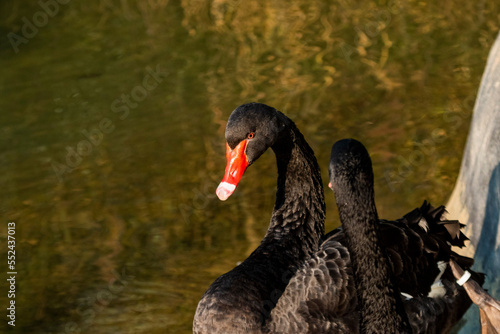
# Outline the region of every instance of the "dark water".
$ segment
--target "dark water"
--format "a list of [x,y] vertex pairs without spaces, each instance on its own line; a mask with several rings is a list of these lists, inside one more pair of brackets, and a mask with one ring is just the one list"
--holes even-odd
[[[352,136],[366,143],[375,165],[377,201],[382,218],[394,218],[428,199],[437,204],[447,202],[459,168],[475,96],[489,49],[500,27],[500,5],[492,1],[469,2],[375,1],[317,1],[169,1],[165,0],[84,2],[47,0],[40,3],[10,0],[0,3],[0,150],[1,276],[0,309],[8,308],[7,222],[16,223],[16,327],[7,325],[6,311],[2,311],[2,329],[26,333],[189,333],[196,303],[213,280],[250,254],[265,233],[274,201],[276,174],[274,156],[268,152],[248,170],[235,194],[226,202],[219,202],[214,193],[225,167],[224,125],[232,109],[245,102],[257,101],[272,105],[292,117],[316,152],[326,184],[329,150],[335,140]],[[328,230],[338,225],[333,195],[327,191]]]

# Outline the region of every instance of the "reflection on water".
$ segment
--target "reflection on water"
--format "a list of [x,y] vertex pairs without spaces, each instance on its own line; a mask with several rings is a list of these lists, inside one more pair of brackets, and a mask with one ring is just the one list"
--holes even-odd
[[[269,152],[248,170],[235,194],[226,202],[216,201],[215,190],[225,167],[223,128],[230,111],[243,102],[258,101],[274,106],[293,118],[316,152],[325,180],[331,143],[343,137],[355,137],[366,143],[372,154],[377,180],[377,199],[382,217],[393,218],[421,203],[424,198],[444,204],[456,179],[473,103],[487,54],[499,27],[499,4],[492,2],[475,3],[398,1],[335,2],[275,1],[110,1],[91,3],[47,1],[53,9],[45,9],[38,3],[6,1],[1,4],[0,66],[2,70],[0,85],[1,181],[2,245],[6,244],[7,221],[17,221],[17,322],[14,331],[40,333],[189,333],[196,303],[212,280],[246,257],[264,235],[274,201],[276,171],[274,156]],[[327,192],[327,230],[338,224],[332,193]],[[0,305],[7,305],[6,293],[0,293]]]

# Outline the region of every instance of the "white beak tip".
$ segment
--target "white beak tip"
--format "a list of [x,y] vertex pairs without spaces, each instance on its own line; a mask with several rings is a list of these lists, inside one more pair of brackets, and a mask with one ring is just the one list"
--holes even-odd
[[234,191],[236,187],[237,186],[226,182],[221,182],[217,188],[216,193],[218,197],[221,201],[224,201],[231,196]]

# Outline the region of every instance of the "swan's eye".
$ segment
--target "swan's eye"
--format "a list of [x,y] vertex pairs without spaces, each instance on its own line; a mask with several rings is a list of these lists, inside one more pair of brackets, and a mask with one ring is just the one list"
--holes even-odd
[[248,132],[247,139],[251,139],[254,138],[255,134],[252,132],[250,132],[249,134]]

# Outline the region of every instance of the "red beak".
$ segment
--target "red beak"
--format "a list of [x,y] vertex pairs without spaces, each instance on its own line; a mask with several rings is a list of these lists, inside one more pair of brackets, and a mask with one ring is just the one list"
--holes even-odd
[[245,149],[247,144],[247,140],[243,140],[232,150],[226,142],[226,155],[227,163],[224,176],[216,191],[216,193],[220,200],[224,201],[232,194],[249,164],[247,157],[245,153]]

